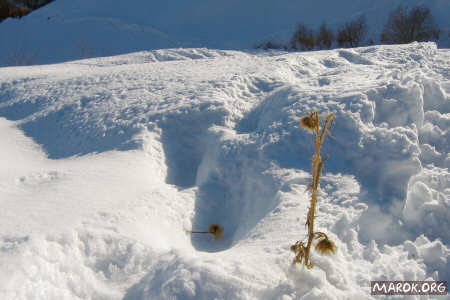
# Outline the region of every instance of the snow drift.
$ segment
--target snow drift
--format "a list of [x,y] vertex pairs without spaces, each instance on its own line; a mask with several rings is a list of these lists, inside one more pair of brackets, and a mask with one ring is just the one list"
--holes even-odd
[[[450,52],[430,43],[402,46],[378,46],[354,49],[298,53],[271,52],[261,53],[199,49],[177,49],[152,51],[45,66],[0,68],[0,133],[2,137],[0,199],[3,209],[0,216],[0,294],[2,299],[346,299],[370,299],[370,280],[449,280],[449,150],[449,130]],[[298,119],[313,110],[323,114],[335,112],[336,118],[322,152],[330,155],[321,184],[316,227],[335,240],[339,251],[332,257],[311,256],[315,266],[311,271],[292,265],[291,244],[304,237],[309,197],[305,190],[310,181],[310,159],[312,152],[312,136],[297,127]],[[185,230],[206,230],[211,223],[220,223],[225,229],[222,240],[216,241],[207,236],[189,236]]]

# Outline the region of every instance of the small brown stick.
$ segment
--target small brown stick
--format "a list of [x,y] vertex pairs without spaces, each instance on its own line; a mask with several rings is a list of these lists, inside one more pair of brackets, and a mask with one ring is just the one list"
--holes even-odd
[[189,231],[189,230],[186,232],[193,234],[191,233],[198,234],[212,234],[215,238],[215,240],[219,240],[221,237],[224,230],[220,225],[215,224],[211,224],[209,228],[208,232],[198,231]]

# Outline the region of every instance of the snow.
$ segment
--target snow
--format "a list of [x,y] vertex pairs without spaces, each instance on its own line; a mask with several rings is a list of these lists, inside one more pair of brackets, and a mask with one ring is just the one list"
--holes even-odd
[[[372,299],[369,289],[371,280],[450,280],[449,166],[450,72],[450,52],[431,43],[414,43],[400,46],[381,46],[300,53],[272,52],[251,52],[197,48],[146,51],[111,57],[94,58],[44,66],[0,68],[0,158],[2,167],[0,173],[0,299],[13,299]],[[337,253],[331,257],[312,254],[313,270],[292,264],[290,245],[306,236],[305,220],[309,205],[310,161],[313,151],[312,136],[297,126],[299,118],[314,110],[323,115],[333,111],[337,116],[321,151],[329,155],[320,184],[316,229],[326,233],[337,245]],[[189,235],[188,230],[206,230],[213,222],[225,228],[221,241],[209,235]]]
[[[371,40],[378,44],[381,33],[390,13],[400,5],[425,5],[430,8],[435,21],[441,30],[439,47],[450,48],[450,21],[448,17],[450,10],[450,2],[446,0],[361,0],[349,2],[344,5],[334,0],[302,0],[301,2],[289,0],[242,0],[199,0],[193,1],[177,0],[155,1],[142,0],[122,1],[98,0],[57,0],[21,19],[8,19],[0,24],[0,66],[7,66],[15,63],[48,64],[84,58],[115,55],[157,49],[201,47],[236,50],[249,49],[262,42],[271,41],[287,44],[298,23],[303,22],[316,32],[324,20],[334,32],[345,23],[363,15],[367,18],[368,32],[364,42],[367,46]],[[348,51],[342,55],[352,55]]]

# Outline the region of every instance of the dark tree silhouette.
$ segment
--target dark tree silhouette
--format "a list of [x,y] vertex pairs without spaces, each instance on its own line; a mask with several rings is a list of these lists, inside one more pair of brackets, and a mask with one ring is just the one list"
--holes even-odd
[[30,12],[29,8],[16,3],[12,3],[7,0],[0,0],[0,22],[7,18],[20,18],[26,15]]
[[325,24],[327,23],[322,23],[321,27],[320,27],[318,35],[316,39],[316,43],[315,43],[319,48],[320,49],[330,49],[332,46],[334,38],[334,34],[332,30]]
[[0,0],[0,22],[7,18],[9,15],[10,6],[8,2],[9,1],[4,0]]
[[22,5],[32,10],[34,10],[49,3],[53,1],[54,0],[12,0],[14,3]]
[[11,1],[5,0],[0,0],[0,22],[7,18],[20,18],[26,15],[32,11],[41,7],[55,0],[9,0]]
[[314,47],[314,36],[313,31],[304,24],[300,23],[298,26],[291,39],[291,48],[297,50],[312,50]]
[[360,46],[367,32],[367,25],[365,17],[362,16],[352,21],[345,23],[338,31],[337,40],[339,47],[355,47]]
[[430,9],[424,6],[416,6],[410,9],[406,6],[400,5],[397,9],[390,14],[387,22],[381,35],[380,42],[387,44],[403,44],[415,41],[423,41],[438,40],[440,35],[440,30],[434,22]]

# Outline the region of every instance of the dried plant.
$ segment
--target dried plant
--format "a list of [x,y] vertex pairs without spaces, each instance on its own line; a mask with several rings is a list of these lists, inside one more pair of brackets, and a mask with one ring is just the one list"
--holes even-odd
[[217,240],[221,239],[223,231],[224,231],[223,227],[217,224],[211,224],[209,227],[208,231],[201,232],[199,231],[186,231],[192,234],[211,234],[214,236],[215,240]]
[[311,116],[306,116],[302,118],[301,118],[299,122],[299,126],[304,129],[312,133],[314,132],[316,126],[315,121]]
[[208,231],[213,235],[214,235],[215,239],[215,240],[219,240],[221,237],[224,229],[220,226],[216,224],[211,224]]
[[311,192],[311,198],[310,207],[307,216],[306,226],[308,227],[308,239],[306,244],[304,241],[298,241],[290,247],[296,256],[293,263],[303,263],[308,268],[312,268],[312,264],[310,261],[310,251],[312,243],[314,239],[320,239],[315,248],[320,254],[327,255],[336,253],[336,246],[328,237],[325,233],[319,232],[314,232],[314,227],[315,211],[317,203],[318,190],[321,172],[323,168],[324,164],[327,159],[322,160],[320,151],[326,134],[331,135],[327,128],[330,125],[334,118],[334,114],[329,114],[326,118],[322,128],[320,126],[320,120],[317,112],[311,112],[309,116],[306,116],[300,119],[298,126],[315,135],[315,152],[312,159],[312,173],[313,177],[312,184],[306,189]]
[[316,244],[315,248],[320,254],[324,255],[328,255],[335,254],[336,252],[336,246],[333,241],[329,240],[327,235],[321,232],[315,232],[316,238],[323,238]]

